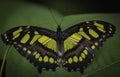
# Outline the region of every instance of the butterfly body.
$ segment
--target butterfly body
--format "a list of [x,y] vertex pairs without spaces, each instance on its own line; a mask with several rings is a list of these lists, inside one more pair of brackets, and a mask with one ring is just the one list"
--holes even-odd
[[[64,44],[63,33],[60,26],[58,26],[57,31],[55,36],[57,36],[55,39],[57,43],[57,51],[60,58],[63,56],[64,49],[64,45],[62,44]],[[61,62],[61,59],[60,60]]]
[[21,26],[13,28],[9,30],[2,34],[2,41],[8,45],[12,45],[17,49],[20,54],[24,56],[33,64],[38,68],[39,72],[43,71],[42,70],[42,69],[51,70],[55,71],[57,67],[61,66],[67,70],[68,71],[79,71],[82,73],[84,73],[84,68],[90,63],[93,58],[96,51],[103,43],[107,38],[112,37],[115,32],[116,28],[111,24],[107,22],[96,20],[92,21],[89,21],[76,24],[63,31],[62,31],[60,26],[58,26],[57,31],[51,31],[51,30],[35,26]]

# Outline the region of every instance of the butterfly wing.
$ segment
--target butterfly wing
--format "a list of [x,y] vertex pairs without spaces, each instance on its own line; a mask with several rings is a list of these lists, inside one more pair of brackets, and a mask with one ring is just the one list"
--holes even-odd
[[69,71],[80,71],[82,73],[84,72],[84,68],[90,63],[94,55],[96,50],[101,46],[102,46],[102,43],[108,38],[112,36],[115,32],[115,28],[112,24],[102,21],[89,21],[87,22],[83,22],[75,25],[69,28],[64,31],[63,30],[64,44],[64,52],[65,50],[64,54],[63,59],[64,60],[63,67],[67,69]]
[[46,69],[48,70],[50,69],[54,71],[59,65],[57,63],[57,59],[58,57],[56,51],[56,41],[54,39],[55,35],[54,37],[55,32],[50,30],[38,27],[30,26],[19,26],[21,27],[16,27],[9,30],[2,34],[2,38],[3,42],[7,44],[8,45],[13,45],[19,52],[21,54],[24,56],[32,63],[38,68],[38,69],[40,73],[42,69]]

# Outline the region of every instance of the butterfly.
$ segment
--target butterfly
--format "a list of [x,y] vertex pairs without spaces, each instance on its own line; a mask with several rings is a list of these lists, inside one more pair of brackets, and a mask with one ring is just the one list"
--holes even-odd
[[107,38],[112,37],[115,32],[116,29],[115,26],[110,23],[103,21],[98,20],[94,20],[92,21],[87,21],[76,24],[66,29],[67,30],[62,31],[61,26],[58,25],[57,30],[55,31],[35,26],[21,26],[12,28],[7,31],[1,35],[2,37],[3,42],[7,45],[13,45],[20,54],[25,57],[30,61],[30,63],[34,64],[35,67],[37,67],[38,71],[41,73],[43,69],[55,71],[56,69],[57,68],[61,66],[62,67],[66,70],[70,72],[73,71],[80,71],[80,73],[84,73],[84,70],[90,63],[94,56],[94,55],[99,47],[101,47],[103,43]]

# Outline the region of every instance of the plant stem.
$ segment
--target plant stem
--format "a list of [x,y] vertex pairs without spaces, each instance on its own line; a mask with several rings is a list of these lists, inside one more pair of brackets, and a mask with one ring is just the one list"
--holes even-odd
[[0,71],[0,77],[2,77],[2,74],[5,63],[6,57],[7,59],[8,52],[10,48],[10,45],[6,50],[4,54],[3,60]]

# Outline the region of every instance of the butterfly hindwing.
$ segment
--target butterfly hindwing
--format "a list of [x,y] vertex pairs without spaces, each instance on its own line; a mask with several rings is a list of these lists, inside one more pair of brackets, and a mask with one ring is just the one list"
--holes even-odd
[[42,69],[46,69],[48,70],[50,69],[54,71],[58,66],[57,61],[58,55],[57,57],[56,48],[56,41],[54,40],[54,36],[52,35],[56,32],[47,29],[31,26],[19,26],[21,27],[16,27],[11,29],[4,33],[3,34],[2,36],[3,42],[9,45],[12,45],[24,56],[32,63],[38,68],[38,69],[40,73]]
[[93,50],[90,48],[89,47],[91,44],[92,46],[92,43],[86,40],[82,40],[81,44],[80,42],[81,45],[78,45],[64,53],[63,59],[64,61],[64,65],[62,66],[66,68],[64,69],[67,69],[69,71],[81,71],[79,72],[83,73],[84,67],[88,66],[86,65],[88,64],[92,61],[90,60],[93,59],[93,55],[92,54]]
[[63,67],[64,67],[69,71],[81,71],[79,72],[83,73],[84,67],[86,67],[91,61],[91,60],[93,57],[95,53],[96,49],[98,49],[107,38],[113,36],[114,32],[115,32],[115,28],[112,24],[102,21],[89,21],[87,22],[83,22],[75,25],[69,28],[64,31],[63,30],[64,42],[64,54],[63,58],[64,62]]

